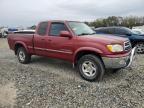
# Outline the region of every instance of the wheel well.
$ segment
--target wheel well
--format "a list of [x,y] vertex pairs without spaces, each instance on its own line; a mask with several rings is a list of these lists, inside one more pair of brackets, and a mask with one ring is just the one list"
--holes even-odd
[[97,53],[93,51],[81,51],[77,53],[75,57],[75,64],[77,64],[77,61],[83,56],[89,54],[95,55],[101,59],[102,61],[102,59],[99,53]]
[[18,43],[18,44],[15,45],[15,56],[17,53],[18,48],[23,47],[23,45]]

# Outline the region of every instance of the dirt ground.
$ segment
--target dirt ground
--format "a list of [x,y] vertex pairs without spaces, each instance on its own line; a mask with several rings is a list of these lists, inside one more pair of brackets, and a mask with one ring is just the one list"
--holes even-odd
[[76,71],[77,70],[73,69],[71,64],[61,60],[57,60],[48,58],[33,56],[30,64],[24,65],[19,63],[16,57],[13,52],[14,51],[9,50],[8,44],[6,39],[0,39],[0,108],[144,108],[144,55],[137,55],[135,60],[130,68],[120,70],[116,73],[106,72],[103,80],[99,82],[88,82],[82,79]]
[[8,44],[6,39],[0,38],[0,49],[8,49],[8,47],[9,49]]

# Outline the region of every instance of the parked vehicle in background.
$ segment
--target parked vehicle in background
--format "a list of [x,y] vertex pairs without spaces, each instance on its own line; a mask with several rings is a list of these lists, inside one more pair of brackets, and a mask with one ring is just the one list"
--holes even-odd
[[137,34],[142,35],[144,35],[144,30],[140,29],[137,29],[133,28],[132,30]]
[[14,28],[8,28],[8,32],[10,33],[18,31],[20,29]]
[[131,41],[132,47],[137,47],[136,52],[139,53],[144,53],[144,35],[140,34],[137,33],[128,28],[124,27],[99,27],[101,28],[96,28],[95,30],[97,34],[112,34],[114,36],[124,37],[129,39]]
[[2,38],[2,33],[0,33],[0,38]]
[[139,29],[143,31],[144,31],[144,25],[142,26],[137,26],[131,28],[133,29]]
[[0,31],[0,38],[6,38],[8,35],[8,29],[6,28],[1,28]]
[[19,62],[25,64],[30,62],[31,58],[32,55],[36,55],[49,57],[61,59],[66,60],[70,62],[75,66],[76,66],[81,76],[85,79],[91,81],[95,80],[100,79],[104,76],[105,69],[109,68],[114,70],[116,69],[120,69],[131,65],[133,59],[135,48],[131,51],[131,45],[128,39],[120,37],[116,37],[104,35],[100,35],[96,34],[95,33],[89,26],[81,22],[67,21],[44,21],[46,22],[42,22],[37,26],[35,34],[29,34],[17,33],[9,34],[8,38],[8,42],[10,49],[14,50],[14,51],[18,58]]
[[6,32],[5,30],[2,34],[3,39],[4,38],[7,38],[8,34],[7,30]]

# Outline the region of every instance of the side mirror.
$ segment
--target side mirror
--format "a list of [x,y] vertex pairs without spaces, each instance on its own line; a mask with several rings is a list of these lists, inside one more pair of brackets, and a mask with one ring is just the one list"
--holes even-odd
[[61,31],[60,33],[60,37],[65,37],[72,38],[72,35],[67,31]]

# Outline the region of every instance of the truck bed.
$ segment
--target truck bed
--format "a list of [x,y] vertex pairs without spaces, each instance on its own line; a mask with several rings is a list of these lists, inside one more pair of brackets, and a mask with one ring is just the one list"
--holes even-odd
[[14,50],[15,49],[15,45],[18,43],[20,43],[24,45],[30,53],[33,53],[34,51],[34,45],[33,40],[34,34],[30,34],[18,33],[11,33],[13,34],[9,34],[8,37],[8,41],[10,48],[10,49]]

